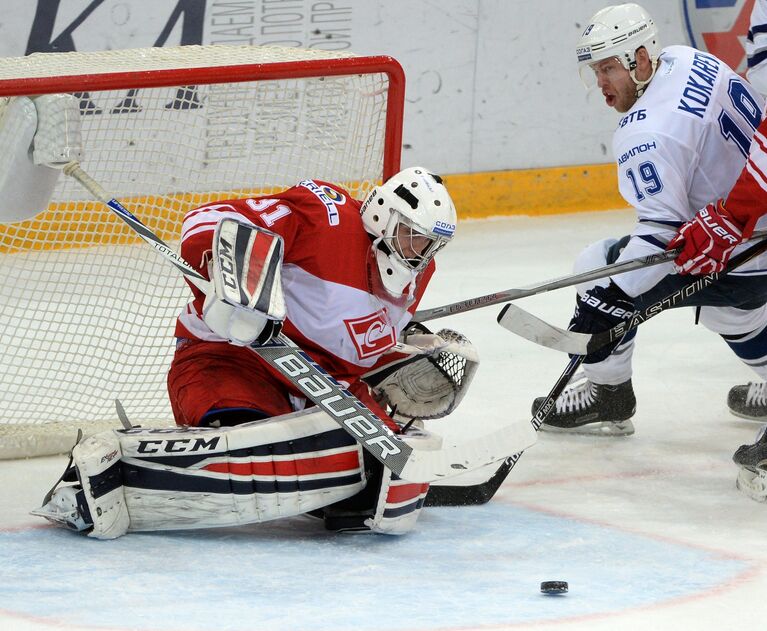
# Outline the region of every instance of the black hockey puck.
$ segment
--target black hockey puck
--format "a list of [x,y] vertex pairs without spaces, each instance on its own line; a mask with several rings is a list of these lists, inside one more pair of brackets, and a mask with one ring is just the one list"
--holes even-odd
[[568,593],[569,589],[568,583],[565,581],[545,581],[540,584],[540,591],[545,594],[564,594]]

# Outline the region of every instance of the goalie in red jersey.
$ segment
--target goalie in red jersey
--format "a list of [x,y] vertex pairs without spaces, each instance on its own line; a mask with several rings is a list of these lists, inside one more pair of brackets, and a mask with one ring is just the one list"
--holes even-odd
[[454,237],[456,209],[440,177],[419,166],[401,171],[359,201],[339,186],[319,180],[305,180],[275,195],[213,202],[187,213],[182,226],[181,257],[212,282],[214,290],[206,295],[192,285],[193,299],[180,313],[176,327],[177,348],[168,376],[168,393],[179,430],[104,432],[79,443],[73,451],[74,464],[62,479],[81,483],[56,489],[36,514],[99,538],[114,538],[130,531],[229,526],[309,513],[323,518],[328,529],[401,534],[413,529],[430,485],[401,480],[371,456],[323,410],[310,406],[297,388],[248,347],[266,344],[283,329],[317,364],[380,417],[395,432],[430,440],[413,422],[448,415],[461,400],[479,363],[475,349],[464,336],[446,329],[434,334],[410,321],[435,269],[434,255]]
[[371,192],[364,203],[354,199],[342,188],[324,181],[306,180],[285,191],[270,196],[210,203],[187,214],[182,227],[181,256],[207,275],[216,278],[210,247],[217,224],[225,217],[266,229],[282,238],[284,245],[282,262],[274,261],[268,281],[283,288],[285,307],[276,319],[264,310],[241,308],[193,289],[195,298],[179,316],[176,328],[177,350],[168,378],[170,396],[177,423],[187,425],[231,424],[292,412],[305,406],[299,391],[248,349],[232,347],[266,342],[276,332],[285,309],[284,332],[329,373],[396,429],[396,425],[373,399],[361,377],[382,361],[392,361],[391,351],[409,321],[435,269],[433,256],[453,238],[456,219],[454,206],[440,178],[419,167],[405,170]]

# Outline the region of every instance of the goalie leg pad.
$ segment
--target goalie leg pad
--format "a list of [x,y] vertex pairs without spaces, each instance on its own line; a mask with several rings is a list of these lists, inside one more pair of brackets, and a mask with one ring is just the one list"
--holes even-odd
[[128,532],[130,521],[122,481],[120,440],[116,432],[107,431],[92,436],[77,444],[73,449],[72,457],[82,489],[83,496],[79,499],[87,504],[87,510],[80,510],[81,516],[91,522],[93,527],[88,536],[100,539],[114,539]]
[[340,532],[354,532],[402,535],[412,531],[424,505],[429,488],[429,483],[411,483],[401,479],[379,463],[368,458],[368,488],[350,499],[325,508],[322,512],[327,529]]
[[114,538],[127,532],[235,526],[303,514],[357,494],[366,484],[361,447],[325,413],[311,410],[227,428],[186,428],[162,430],[127,430],[103,432],[83,441],[72,453],[94,526],[89,536],[100,538]]
[[402,535],[411,531],[414,527],[424,505],[430,484],[418,483],[411,483],[400,479],[389,470],[384,468],[380,491],[374,515],[364,522],[370,531],[381,534],[394,535]]
[[314,410],[222,429],[127,432],[121,437],[126,500],[131,518],[131,530],[160,530],[228,526],[260,522],[302,514],[354,495],[365,486],[361,447],[326,414]]

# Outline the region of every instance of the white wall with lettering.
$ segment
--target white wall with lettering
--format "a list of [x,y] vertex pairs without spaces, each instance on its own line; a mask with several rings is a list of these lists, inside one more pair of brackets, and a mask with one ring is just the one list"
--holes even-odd
[[[612,158],[610,145],[617,114],[605,106],[599,93],[586,93],[576,72],[574,46],[589,17],[607,3],[603,0],[49,0],[6,1],[0,26],[0,56],[17,56],[37,51],[96,50],[182,44],[277,44],[392,55],[404,66],[407,80],[403,165],[422,163],[445,173],[452,173],[610,162]],[[685,20],[697,3],[688,1],[644,0],[644,5],[654,16],[664,44],[691,43]],[[731,0],[730,14],[722,19],[734,19],[750,0]]]

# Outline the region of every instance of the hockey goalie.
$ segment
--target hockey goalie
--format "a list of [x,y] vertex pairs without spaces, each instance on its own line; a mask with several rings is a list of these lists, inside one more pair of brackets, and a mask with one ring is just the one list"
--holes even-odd
[[403,535],[414,527],[430,485],[402,480],[371,456],[330,416],[307,401],[293,384],[255,353],[251,348],[266,345],[283,331],[338,383],[347,388],[395,433],[438,451],[441,438],[425,431],[420,421],[449,415],[463,398],[479,363],[476,349],[462,334],[446,329],[435,333],[409,322],[435,270],[434,255],[453,238],[456,221],[455,207],[440,177],[417,166],[396,174],[359,201],[334,183],[307,179],[280,193],[261,197],[217,201],[189,211],[182,225],[181,256],[210,281],[214,289],[206,294],[190,284],[194,296],[177,318],[176,351],[168,375],[168,393],[178,428],[159,430],[131,428],[100,433],[79,442],[72,450],[70,466],[35,514],[98,539],[112,539],[128,532],[230,526],[307,514],[323,519],[327,529]]

